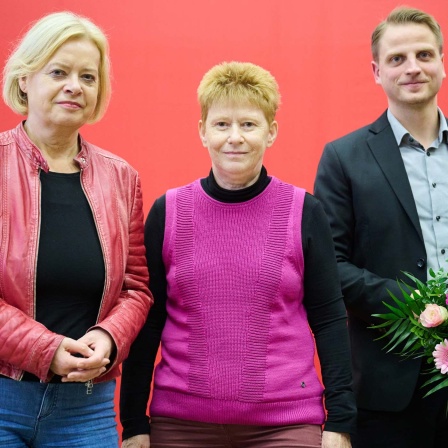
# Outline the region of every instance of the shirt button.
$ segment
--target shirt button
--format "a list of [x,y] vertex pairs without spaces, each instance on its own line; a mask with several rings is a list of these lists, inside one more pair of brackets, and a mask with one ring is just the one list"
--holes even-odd
[[445,254],[445,249],[442,249],[441,252],[443,254]]
[[414,140],[411,136],[409,139],[409,142],[413,143],[414,141]]
[[441,217],[440,216],[436,216],[436,220],[439,221]]
[[425,260],[422,258],[421,258],[417,260],[417,266],[420,268],[424,267],[425,263]]
[[432,187],[435,188],[437,184],[436,183],[432,183]]
[[426,151],[426,155],[429,157],[431,154],[429,151]]

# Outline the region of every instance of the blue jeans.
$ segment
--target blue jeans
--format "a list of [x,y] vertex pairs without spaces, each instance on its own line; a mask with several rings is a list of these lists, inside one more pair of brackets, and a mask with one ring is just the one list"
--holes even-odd
[[118,437],[115,420],[114,401],[115,381],[94,384],[91,395],[86,394],[86,387],[84,383],[60,383],[50,384],[26,381],[17,381],[6,378],[0,378],[0,448],[67,448],[71,447],[84,448],[104,447],[109,448],[118,448]]

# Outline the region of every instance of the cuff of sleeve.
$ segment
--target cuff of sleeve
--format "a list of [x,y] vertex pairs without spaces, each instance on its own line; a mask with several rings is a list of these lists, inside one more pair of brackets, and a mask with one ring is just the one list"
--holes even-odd
[[326,431],[340,433],[348,433],[352,435],[356,433],[356,420],[354,417],[353,419],[342,422],[333,422],[329,421],[325,422],[324,427],[323,429]]
[[144,434],[150,434],[150,421],[148,415],[143,418],[138,418],[121,421],[123,428],[122,439],[124,440],[137,435]]

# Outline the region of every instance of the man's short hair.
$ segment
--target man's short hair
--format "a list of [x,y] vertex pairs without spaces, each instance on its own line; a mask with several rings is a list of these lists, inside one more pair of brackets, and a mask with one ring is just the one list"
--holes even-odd
[[420,10],[407,7],[398,7],[391,12],[387,18],[378,25],[372,33],[371,42],[371,48],[373,59],[378,62],[379,44],[380,40],[389,25],[416,24],[422,24],[427,26],[435,36],[440,53],[443,51],[443,38],[440,26],[434,17]]

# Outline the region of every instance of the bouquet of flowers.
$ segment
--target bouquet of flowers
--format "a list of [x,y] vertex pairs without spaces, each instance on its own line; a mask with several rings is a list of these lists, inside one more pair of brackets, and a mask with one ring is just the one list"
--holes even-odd
[[429,273],[429,278],[425,284],[409,273],[403,273],[413,282],[412,286],[401,280],[397,281],[402,294],[401,300],[388,291],[395,305],[383,302],[390,312],[389,313],[372,315],[386,321],[371,328],[382,329],[384,334],[378,339],[389,338],[386,347],[388,352],[395,351],[405,358],[415,358],[424,357],[429,367],[425,373],[430,374],[430,379],[424,383],[423,387],[432,386],[425,396],[429,395],[444,387],[448,387],[448,274],[442,268],[436,273],[430,268]]

